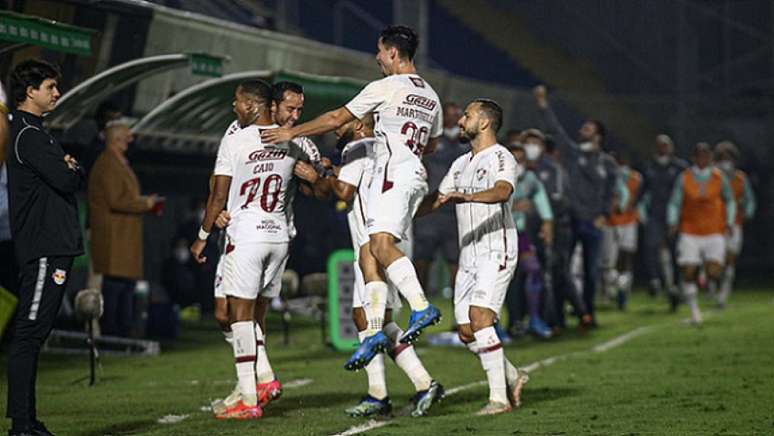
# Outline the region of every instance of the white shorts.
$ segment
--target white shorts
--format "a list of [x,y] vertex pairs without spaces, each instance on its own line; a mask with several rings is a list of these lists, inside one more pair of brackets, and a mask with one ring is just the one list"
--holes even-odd
[[725,235],[726,243],[726,249],[729,254],[738,255],[741,253],[743,244],[743,230],[741,225],[735,224],[731,230],[731,235]]
[[498,315],[505,299],[508,288],[516,269],[517,259],[508,259],[503,268],[501,263],[494,260],[477,260],[477,265],[473,267],[460,265],[455,281],[454,300],[454,313],[457,324],[470,324],[469,311],[471,305],[490,309]]
[[216,269],[214,284],[214,298],[226,298],[222,285],[223,279],[223,268],[224,260],[225,256],[222,254],[220,255]]
[[281,290],[281,279],[288,257],[289,243],[246,243],[233,246],[228,246],[223,256],[222,279],[219,292],[223,295],[247,299],[256,299],[259,295],[270,299],[278,296]]
[[603,231],[602,264],[603,268],[615,268],[617,263],[619,252],[621,251],[633,253],[637,251],[638,235],[638,227],[637,222],[620,226],[604,226]]
[[678,255],[677,262],[679,266],[695,266],[700,265],[706,262],[715,262],[722,265],[725,261],[725,254],[726,242],[723,234],[716,234],[705,236],[700,236],[681,233],[679,237],[677,248]]
[[385,178],[384,165],[377,165],[375,173],[369,188],[367,203],[367,228],[368,234],[383,233],[389,233],[401,240],[408,238],[413,217],[422,201],[428,190],[425,171],[423,167],[416,167],[409,165],[404,168],[394,170],[389,168],[389,175]]

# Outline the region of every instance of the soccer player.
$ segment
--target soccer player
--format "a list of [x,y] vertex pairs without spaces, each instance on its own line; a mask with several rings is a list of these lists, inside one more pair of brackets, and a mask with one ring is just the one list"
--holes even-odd
[[726,263],[719,292],[717,296],[719,307],[724,308],[732,289],[735,275],[735,265],[742,248],[743,240],[743,224],[754,216],[756,208],[756,199],[748,178],[745,172],[737,168],[737,163],[739,159],[739,151],[735,144],[729,141],[724,141],[717,144],[715,151],[717,166],[725,175],[729,181],[736,203],[737,208],[735,221],[730,234],[726,236]]
[[[370,275],[381,274],[377,261],[369,251],[363,248],[369,241],[365,222],[368,194],[368,187],[373,176],[373,161],[370,157],[375,145],[372,116],[366,115],[363,119],[350,121],[335,131],[342,151],[342,165],[330,179],[332,189],[337,197],[349,203],[348,222],[355,254],[355,283],[353,297],[353,321],[358,329],[360,341],[365,339],[368,329],[368,318],[365,313],[379,305],[367,299],[363,272],[359,265],[363,263]],[[443,387],[433,380],[419,359],[412,345],[398,342],[404,331],[392,320],[393,312],[397,312],[401,306],[400,298],[394,286],[389,285],[384,318],[384,326],[382,330],[392,343],[389,354],[415,385],[416,393],[411,399],[413,416],[424,416],[432,404],[443,396]],[[352,416],[387,415],[391,410],[391,405],[387,392],[384,365],[384,355],[380,352],[365,367],[369,385],[368,394],[355,406],[346,410]],[[405,239],[398,244],[401,249],[408,249],[412,241]],[[371,318],[376,318],[383,315],[374,313]]]
[[622,192],[616,198],[617,204],[608,218],[604,229],[602,266],[604,270],[603,277],[606,294],[610,296],[615,295],[618,307],[621,311],[625,309],[627,297],[631,290],[633,279],[633,263],[638,241],[638,229],[639,215],[636,203],[642,183],[642,177],[640,173],[629,166],[629,158],[621,154],[617,154],[616,158],[619,166]]
[[467,106],[459,122],[461,140],[471,143],[471,151],[464,154],[455,161],[441,183],[439,190],[426,197],[422,203],[418,214],[428,213],[446,203],[456,204],[460,249],[460,266],[454,289],[454,311],[460,338],[473,353],[477,354],[486,373],[490,390],[488,404],[477,414],[490,415],[507,412],[520,405],[520,391],[529,378],[509,362],[505,355],[494,326],[517,265],[517,233],[511,212],[513,200],[512,196],[520,168],[512,154],[504,147],[497,143],[496,134],[502,123],[502,110],[496,102],[486,99],[477,99]]
[[276,289],[270,284],[281,271],[287,259],[290,230],[286,212],[287,191],[297,162],[310,160],[308,154],[293,143],[268,144],[260,139],[261,129],[277,127],[271,115],[272,91],[268,84],[257,79],[240,83],[235,92],[234,108],[242,129],[226,137],[220,146],[214,172],[215,180],[198,238],[191,246],[192,255],[200,264],[207,260],[202,254],[213,226],[217,217],[227,204],[231,220],[228,226],[224,253],[222,285],[223,293],[227,296],[239,388],[241,397],[238,402],[215,416],[224,419],[257,419],[262,415],[256,387],[256,362],[265,359],[268,364],[265,352],[258,354],[257,337],[262,335],[260,324],[255,323],[256,300],[259,295],[271,299]]
[[678,249],[678,264],[681,268],[683,285],[683,295],[691,311],[691,323],[698,326],[703,322],[697,299],[697,281],[699,268],[703,265],[710,280],[717,281],[721,275],[725,258],[725,233],[730,232],[736,217],[736,204],[728,180],[720,170],[712,166],[713,151],[706,142],[698,142],[693,150],[694,165],[686,170],[677,178],[667,211],[670,230],[673,234],[679,232]]
[[[257,367],[257,393],[259,402],[263,408],[270,402],[281,397],[281,386],[265,356],[266,314],[271,300],[279,295],[281,288],[281,280],[285,265],[284,263],[269,287],[269,291],[257,297],[255,309],[256,332],[258,356]],[[305,101],[303,87],[295,82],[283,81],[272,85],[272,117],[276,125],[292,127],[302,115]],[[292,205],[296,191],[300,189],[303,194],[325,200],[329,194],[328,184],[322,177],[318,177],[317,182],[312,185],[305,183],[300,183],[294,178],[289,182],[285,203],[291,241],[296,235]],[[323,171],[320,152],[314,142],[304,136],[294,139],[293,143],[304,151],[309,157],[309,163],[297,162],[294,172],[297,176],[303,174],[307,179],[316,177],[311,170],[321,175]],[[222,289],[222,266],[224,258],[222,255],[217,266],[215,286],[215,316],[219,323],[228,343],[231,344],[230,319],[228,313],[228,301]],[[225,399],[213,401],[213,412],[217,414],[230,405],[236,404],[241,396],[238,387]],[[227,210],[223,210],[216,221],[217,227],[224,229],[230,221],[230,216]],[[242,128],[236,119],[228,129],[225,136],[229,136]]]
[[[426,173],[421,161],[422,154],[434,148],[443,131],[440,100],[430,84],[417,74],[413,61],[418,42],[417,34],[406,26],[390,26],[382,31],[377,43],[378,51],[376,59],[385,78],[372,82],[345,106],[326,113],[309,122],[292,127],[265,131],[262,139],[271,142],[281,142],[305,135],[316,135],[330,132],[355,119],[361,119],[367,114],[374,115],[376,144],[374,178],[368,194],[367,226],[369,235],[368,247],[387,277],[407,300],[412,310],[408,327],[400,339],[401,343],[410,343],[416,340],[422,329],[439,322],[441,312],[427,301],[412,263],[396,244],[406,238],[413,215],[427,190]],[[354,369],[366,364],[376,353],[389,347],[389,339],[382,333],[383,315],[373,320],[369,319],[368,336],[353,355],[348,366]],[[374,292],[379,297],[368,297],[369,301],[378,301],[381,308],[373,313],[382,313],[388,291],[386,282],[371,281],[365,276],[367,293]]]

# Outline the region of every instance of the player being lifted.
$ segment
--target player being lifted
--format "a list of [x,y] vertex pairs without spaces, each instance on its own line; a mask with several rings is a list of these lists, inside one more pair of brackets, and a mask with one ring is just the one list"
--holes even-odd
[[[365,313],[367,305],[364,276],[359,264],[363,264],[369,276],[376,275],[379,268],[376,260],[368,249],[362,249],[369,241],[366,226],[366,217],[368,189],[373,173],[373,161],[370,157],[375,143],[373,136],[373,117],[369,114],[358,120],[350,121],[335,131],[342,154],[342,166],[335,169],[335,175],[328,179],[336,196],[349,204],[348,221],[355,257],[355,281],[353,297],[353,320],[359,332],[360,341],[365,339],[368,329],[368,321]],[[394,286],[390,285],[387,297],[383,331],[393,345],[387,352],[411,380],[417,392],[412,399],[412,416],[424,415],[436,399],[442,398],[443,387],[433,380],[419,359],[412,345],[398,342],[404,331],[392,320],[393,313],[401,308],[400,296]],[[365,367],[369,385],[368,394],[355,406],[346,410],[350,416],[369,416],[377,414],[387,415],[391,410],[385,379],[384,354],[378,354]],[[410,249],[411,240],[402,239],[398,247],[404,251]]]
[[486,99],[477,99],[468,105],[459,123],[461,141],[471,143],[471,150],[458,158],[453,164],[439,186],[439,190],[427,196],[419,208],[418,215],[424,215],[448,202],[456,203],[460,250],[459,270],[454,287],[454,312],[460,338],[473,353],[477,354],[486,373],[490,389],[489,402],[478,414],[489,415],[507,412],[520,405],[521,389],[528,379],[526,373],[518,370],[506,357],[494,326],[503,303],[517,264],[517,232],[511,212],[513,200],[512,196],[520,169],[511,152],[497,142],[496,134],[502,123],[502,110],[496,102]]
[[[284,269],[284,264],[271,284],[268,291],[261,294],[256,300],[255,311],[257,350],[257,394],[259,403],[263,408],[271,401],[279,398],[281,394],[281,384],[276,378],[266,356],[265,339],[267,333],[265,320],[267,311],[272,298],[280,294],[282,273]],[[272,117],[276,125],[291,127],[297,122],[303,111],[305,101],[303,87],[295,82],[282,81],[272,85]],[[315,184],[298,183],[294,177],[288,186],[286,205],[291,241],[296,235],[293,217],[292,202],[298,188],[306,195],[325,200],[329,196],[328,183],[320,177]],[[223,265],[225,257],[221,256],[217,265],[214,289],[215,297],[215,315],[228,343],[232,345],[228,300],[222,290]],[[293,142],[309,155],[310,163],[297,162],[294,173],[305,181],[314,180],[315,174],[323,172],[319,148],[307,137],[298,137]],[[217,414],[222,413],[228,407],[235,405],[241,398],[238,386],[227,398],[215,400],[212,404],[213,412]],[[230,218],[228,211],[223,210],[216,221],[216,225],[222,229],[228,225]],[[229,127],[223,137],[228,136],[242,129],[239,120],[235,120]],[[225,245],[225,237],[220,242],[222,254]],[[214,175],[209,188],[213,189]],[[225,232],[220,233],[225,236]]]
[[406,26],[391,26],[382,31],[378,40],[376,60],[385,78],[370,83],[351,101],[343,107],[326,113],[309,122],[294,127],[265,131],[262,135],[264,141],[273,142],[289,141],[298,136],[317,135],[333,131],[350,121],[373,113],[375,138],[374,175],[368,194],[367,226],[369,237],[367,248],[376,259],[381,269],[377,277],[366,277],[366,314],[369,323],[366,338],[347,364],[348,369],[362,368],[379,352],[389,348],[391,341],[382,333],[386,298],[388,288],[384,276],[395,285],[408,302],[412,310],[408,327],[399,341],[403,343],[410,343],[416,340],[422,329],[438,322],[441,316],[439,310],[428,303],[412,263],[396,245],[406,236],[416,209],[427,191],[426,173],[421,161],[422,153],[434,148],[442,131],[441,105],[438,96],[428,83],[417,74],[413,61],[418,42],[415,32]]
[[234,108],[242,129],[226,136],[220,146],[214,172],[215,182],[207,206],[198,240],[192,244],[191,251],[197,261],[201,263],[207,260],[202,255],[208,237],[217,217],[227,203],[231,221],[227,229],[223,264],[222,291],[227,296],[240,398],[237,402],[215,416],[219,418],[254,419],[263,415],[257,396],[256,381],[256,362],[265,359],[263,367],[269,366],[265,351],[258,357],[257,338],[263,335],[260,325],[255,322],[256,300],[259,296],[272,298],[280,287],[271,285],[276,276],[280,274],[287,258],[291,227],[288,222],[287,205],[287,192],[297,162],[310,160],[308,154],[294,143],[270,144],[261,140],[260,131],[264,128],[276,128],[271,115],[272,89],[268,84],[258,79],[241,83],[235,93]]

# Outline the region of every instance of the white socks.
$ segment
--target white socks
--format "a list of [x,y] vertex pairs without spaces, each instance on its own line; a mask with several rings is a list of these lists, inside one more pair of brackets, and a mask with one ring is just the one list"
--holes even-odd
[[368,325],[365,331],[367,333],[366,337],[371,336],[382,330],[386,308],[386,301],[388,293],[388,288],[387,283],[380,281],[365,283],[365,301],[364,308]]
[[675,285],[674,280],[674,273],[673,268],[672,257],[669,249],[663,247],[660,251],[660,258],[662,270],[664,281],[663,285],[668,293],[672,293]]
[[697,291],[697,284],[694,282],[688,282],[686,281],[683,286],[684,286],[684,295],[691,312],[691,321],[694,323],[702,323],[702,317],[698,306]]
[[725,268],[725,272],[723,276],[722,281],[720,292],[718,296],[718,302],[724,306],[732,290],[735,276],[735,265],[729,265]]
[[256,367],[257,379],[257,383],[267,383],[272,381],[275,379],[275,375],[269,362],[265,345],[265,336],[259,324],[255,322],[255,331],[257,355]]
[[413,346],[406,344],[402,344],[397,340],[403,335],[403,331],[395,322],[391,322],[384,326],[385,335],[393,342],[393,349],[391,355],[398,367],[404,371],[414,385],[417,392],[427,390],[432,382],[432,378],[418,357]]
[[617,283],[618,289],[622,291],[627,294],[631,293],[632,283],[633,281],[632,272],[627,271],[619,274]]
[[[510,386],[514,385],[519,375],[519,371],[508,359],[503,352],[503,357],[505,372],[506,381],[509,387]],[[473,354],[478,355],[478,346],[476,341],[466,344],[467,347]]]
[[238,379],[238,384],[244,403],[248,405],[253,405],[257,404],[255,368],[256,360],[256,345],[255,330],[252,321],[244,321],[231,324],[233,336],[233,346],[236,370]]
[[477,346],[477,352],[481,361],[482,366],[486,373],[490,390],[489,401],[498,403],[509,404],[509,402],[506,391],[507,387],[504,354],[501,343],[493,326],[486,328],[474,333]]
[[223,331],[224,339],[230,346],[233,346],[233,332],[231,331]]
[[412,311],[421,311],[428,307],[429,304],[425,296],[413,265],[407,256],[403,256],[395,261],[385,269],[386,276],[406,299],[408,301]]
[[[388,396],[385,376],[384,353],[377,353],[376,355],[365,368],[368,380],[368,394],[373,397],[379,400],[383,399]],[[366,338],[370,336],[366,331],[362,331],[357,334],[361,342]]]

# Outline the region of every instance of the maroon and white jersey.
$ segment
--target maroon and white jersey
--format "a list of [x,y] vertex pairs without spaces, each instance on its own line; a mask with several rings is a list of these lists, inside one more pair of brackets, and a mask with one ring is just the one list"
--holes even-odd
[[278,144],[264,144],[261,140],[260,131],[279,127],[275,125],[263,126],[252,125],[224,136],[219,149],[214,172],[216,176],[228,176],[232,178],[226,207],[232,219],[227,229],[228,236],[234,243],[253,242],[283,243],[291,240],[293,230],[289,213],[289,187],[294,176],[293,169],[298,160],[309,162],[309,155],[300,146],[293,142]]
[[[511,211],[513,202],[513,194],[506,202],[491,204],[473,202],[457,203],[456,210],[460,250],[459,266],[474,266],[481,260],[488,259],[505,266],[507,260],[515,259],[517,254],[517,232]],[[438,190],[442,195],[452,192],[471,194],[492,189],[498,181],[505,181],[515,189],[518,176],[522,170],[509,150],[501,145],[495,144],[475,154],[468,152],[456,159],[443,179]]]
[[[318,175],[322,176],[324,172],[321,162],[321,154],[315,143],[307,137],[296,137],[291,142],[297,146],[309,157],[308,162],[317,169]],[[299,181],[296,177],[292,179],[288,188],[287,201],[287,212],[290,228],[290,238],[292,239],[296,236],[297,232],[294,222],[293,202],[297,191]]]
[[422,166],[421,159],[424,148],[431,138],[441,136],[443,127],[442,111],[439,97],[428,83],[416,74],[392,75],[370,83],[345,106],[353,115],[360,119],[368,113],[373,113],[374,121],[374,133],[377,141],[376,154],[377,165],[386,166],[388,178],[392,168],[408,167],[412,169]]

